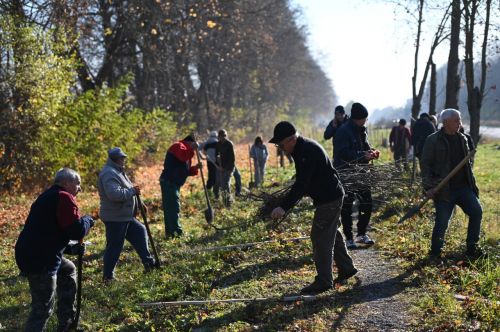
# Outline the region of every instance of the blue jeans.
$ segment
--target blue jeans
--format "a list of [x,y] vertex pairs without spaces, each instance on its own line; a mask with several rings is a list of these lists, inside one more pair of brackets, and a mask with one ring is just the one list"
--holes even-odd
[[431,247],[431,253],[435,255],[440,254],[444,244],[444,237],[450,221],[455,205],[461,207],[465,214],[469,215],[469,219],[466,243],[468,248],[474,248],[479,240],[482,215],[482,209],[479,200],[477,196],[470,187],[465,187],[460,189],[450,190],[449,201],[441,200],[435,200],[434,203],[436,211],[436,216],[435,223],[432,234]]
[[149,250],[146,230],[145,226],[135,219],[131,221],[125,222],[105,222],[106,234],[106,247],[103,259],[104,261],[103,275],[104,279],[110,279],[114,277],[114,270],[119,258],[121,252],[123,248],[125,239],[129,241],[140,257],[144,266],[151,266],[155,262]]

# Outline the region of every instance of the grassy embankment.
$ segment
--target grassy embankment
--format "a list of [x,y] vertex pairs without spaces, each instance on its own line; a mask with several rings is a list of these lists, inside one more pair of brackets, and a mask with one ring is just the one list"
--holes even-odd
[[[278,242],[247,250],[204,252],[193,251],[207,247],[308,235],[312,209],[298,209],[275,230],[267,229],[265,221],[258,221],[248,227],[216,232],[206,224],[203,215],[204,199],[199,178],[190,180],[182,190],[182,223],[187,233],[185,237],[168,241],[164,239],[163,221],[157,180],[161,166],[139,168],[136,174],[137,182],[145,187],[144,196],[149,208],[151,226],[163,263],[163,269],[144,275],[138,256],[127,243],[116,271],[119,281],[108,287],[102,283],[102,255],[104,247],[104,225],[98,221],[87,240],[91,242],[85,255],[84,268],[82,327],[89,331],[146,331],[155,330],[182,331],[200,327],[210,330],[229,330],[236,331],[256,329],[269,330],[328,330],[336,318],[342,315],[343,306],[332,297],[317,302],[232,304],[154,309],[143,309],[137,305],[143,302],[175,300],[274,297],[296,293],[314,277],[314,270],[309,241],[293,242]],[[378,240],[376,246],[389,256],[397,259],[419,285],[414,291],[415,296],[407,300],[415,304],[415,315],[423,327],[440,327],[444,330],[466,329],[472,327],[487,330],[500,329],[499,290],[500,269],[498,265],[499,207],[500,151],[497,144],[480,145],[475,164],[475,172],[479,184],[484,211],[482,243],[490,254],[488,258],[470,262],[463,257],[466,221],[462,212],[458,209],[447,235],[446,260],[439,266],[429,264],[425,258],[429,247],[432,215],[432,204],[427,205],[420,215],[401,226],[396,225],[399,218],[393,211],[403,212],[410,206],[409,199],[419,193],[419,189],[401,188],[401,197],[390,197],[392,204],[378,209],[373,218],[374,234]],[[10,197],[1,198],[0,297],[0,330],[19,331],[29,311],[30,299],[26,280],[19,278],[14,259],[13,247],[33,197],[23,196]],[[237,200],[229,211],[216,202],[216,225],[225,226],[254,221],[254,214],[259,204],[245,200]],[[268,168],[267,184],[284,181],[293,175],[293,167],[279,170],[273,157]],[[79,197],[82,212],[86,213],[97,210],[98,200],[94,192],[84,192]],[[244,184],[248,184],[247,160],[243,158],[237,162],[243,172]],[[466,301],[457,301],[454,297],[455,293],[469,297]],[[349,292],[352,284],[330,292]],[[55,329],[55,317],[51,318],[49,329]],[[245,156],[246,146],[240,148],[241,156]],[[323,145],[330,151],[331,143]]]

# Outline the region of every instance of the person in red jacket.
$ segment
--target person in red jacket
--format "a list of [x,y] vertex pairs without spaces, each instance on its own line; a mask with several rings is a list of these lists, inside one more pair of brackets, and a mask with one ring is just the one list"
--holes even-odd
[[27,277],[32,298],[31,311],[25,326],[25,331],[43,331],[52,313],[56,296],[58,301],[57,310],[58,326],[57,331],[68,331],[72,325],[75,317],[76,277],[75,265],[62,255],[71,240],[82,240],[94,224],[94,220],[89,216],[80,217],[79,211],[75,198],[80,190],[80,175],[75,171],[68,168],[62,168],[56,173],[54,184],[40,195],[32,205],[24,227],[20,234],[15,246],[15,257],[22,276]]
[[194,176],[198,174],[198,169],[202,167],[200,163],[192,167],[192,158],[194,157],[196,149],[198,149],[198,144],[194,135],[189,135],[182,140],[175,143],[168,149],[165,158],[163,171],[160,177],[160,183],[162,194],[162,201],[164,213],[164,217],[166,237],[168,238],[182,235],[183,231],[179,221],[180,203],[180,189],[185,182],[188,176]]
[[406,119],[399,119],[399,125],[392,128],[389,139],[391,151],[393,151],[395,163],[399,170],[402,161],[403,162],[405,170],[408,170],[408,165],[407,158],[408,152],[411,142],[411,137],[410,130],[406,126]]

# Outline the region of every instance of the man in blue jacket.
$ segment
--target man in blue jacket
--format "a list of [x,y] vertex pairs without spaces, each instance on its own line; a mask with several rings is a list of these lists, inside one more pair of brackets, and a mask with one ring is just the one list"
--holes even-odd
[[[351,117],[337,132],[334,140],[335,148],[334,164],[337,169],[344,168],[348,168],[354,164],[366,164],[370,161],[378,158],[379,152],[371,148],[367,139],[367,131],[365,125],[368,116],[368,112],[362,104],[358,103],[353,103],[351,110]],[[372,197],[370,189],[361,191],[347,193],[342,208],[341,218],[344,234],[346,238],[347,247],[352,249],[357,247],[356,243],[373,244],[375,243],[366,233],[372,211]],[[358,198],[360,203],[358,217],[356,242],[354,242],[352,228],[352,211],[353,203],[356,197]]]
[[27,277],[32,298],[31,311],[25,326],[25,331],[41,331],[45,329],[46,324],[52,313],[56,295],[58,302],[57,308],[58,326],[57,331],[68,331],[72,324],[75,316],[76,278],[75,265],[62,255],[70,240],[81,240],[94,224],[94,220],[89,216],[80,217],[79,210],[75,198],[80,190],[80,175],[75,171],[68,168],[62,168],[56,173],[54,185],[40,195],[32,205],[24,227],[20,234],[15,246],[15,258],[22,275]]
[[[341,105],[339,105],[335,107],[334,115],[334,119],[330,121],[325,130],[324,135],[324,139],[327,140],[331,138],[332,140],[332,146],[334,142],[335,135],[338,129],[345,123],[346,123],[349,118],[345,113],[345,108]],[[333,146],[333,156],[334,154],[335,147]]]
[[[313,258],[317,273],[314,282],[302,289],[301,294],[317,294],[331,289],[336,282],[343,283],[358,272],[352,260],[348,253],[342,236],[338,229],[341,206],[344,194],[344,190],[339,180],[337,172],[323,147],[313,140],[299,136],[295,128],[290,122],[282,121],[275,126],[273,138],[269,142],[275,144],[292,156],[295,161],[296,179],[290,191],[278,207],[272,211],[271,217],[276,219],[283,217],[287,210],[291,209],[304,195],[312,198],[315,210],[311,233],[311,240],[313,247]],[[333,281],[332,274],[332,266],[334,260],[338,270],[338,277]]]

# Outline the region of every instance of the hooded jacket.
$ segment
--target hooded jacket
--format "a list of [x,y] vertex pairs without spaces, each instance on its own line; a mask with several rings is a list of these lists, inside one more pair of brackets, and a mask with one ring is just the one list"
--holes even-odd
[[137,207],[136,192],[132,183],[125,173],[123,168],[108,158],[106,165],[104,166],[99,175],[98,184],[98,190],[100,198],[100,210],[99,214],[102,220],[106,222],[123,222],[133,220],[135,211]]
[[194,156],[194,151],[187,141],[180,141],[173,144],[167,151],[164,162],[164,168],[160,177],[160,180],[165,180],[180,187],[184,184],[188,176],[192,176],[197,175],[199,169],[195,166],[191,166],[192,160]]

